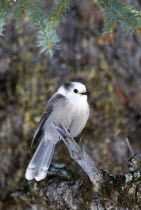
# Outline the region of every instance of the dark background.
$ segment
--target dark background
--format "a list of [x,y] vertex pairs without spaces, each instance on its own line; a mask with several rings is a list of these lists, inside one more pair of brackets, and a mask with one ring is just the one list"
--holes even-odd
[[[79,81],[83,82],[91,93],[89,100],[91,111],[90,117],[86,127],[78,138],[82,137],[82,145],[93,158],[96,158],[101,168],[105,168],[110,172],[116,174],[121,174],[127,172],[127,162],[130,155],[124,139],[128,136],[131,144],[135,153],[141,152],[141,143],[140,139],[141,129],[141,38],[127,35],[122,31],[115,31],[112,42],[107,43],[102,34],[103,23],[103,19],[99,11],[86,1],[81,1],[81,4],[76,4],[63,18],[61,26],[58,31],[61,38],[61,51],[56,51],[53,58],[39,53],[39,49],[36,46],[36,33],[29,22],[24,22],[22,27],[16,30],[12,21],[7,25],[4,33],[4,37],[0,37],[0,156],[0,174],[1,194],[0,196],[3,200],[0,207],[6,209],[16,209],[10,205],[7,197],[12,192],[24,181],[24,174],[28,163],[34,152],[30,147],[32,138],[40,118],[45,108],[47,101],[61,84],[68,81]],[[85,176],[80,167],[71,159],[64,145],[61,141],[56,148],[52,163],[64,163],[68,169],[72,172],[74,179]],[[137,7],[140,8],[140,4],[135,3]]]

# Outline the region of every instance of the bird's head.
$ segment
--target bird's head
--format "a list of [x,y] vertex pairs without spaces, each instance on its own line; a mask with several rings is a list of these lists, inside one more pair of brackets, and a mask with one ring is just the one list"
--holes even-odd
[[75,102],[75,101],[78,102],[87,101],[87,96],[91,93],[87,91],[85,85],[81,84],[83,83],[75,82],[69,82],[67,83],[66,83],[59,88],[57,92],[58,93],[62,94],[63,95],[69,99]]

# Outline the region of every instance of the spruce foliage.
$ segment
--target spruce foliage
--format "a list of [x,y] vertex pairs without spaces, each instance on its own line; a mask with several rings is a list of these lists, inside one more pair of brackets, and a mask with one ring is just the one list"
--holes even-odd
[[126,3],[122,1],[116,0],[100,0],[96,3],[97,5],[103,14],[105,18],[105,22],[104,31],[105,34],[110,33],[112,33],[115,28],[117,27],[123,30],[127,33],[133,34],[137,34],[141,29],[141,11],[138,11]]
[[[32,22],[33,27],[37,30],[37,40],[38,38],[37,44],[40,48],[41,52],[44,52],[52,56],[55,49],[60,49],[59,40],[60,42],[57,32],[57,28],[59,27],[62,17],[75,1],[71,0],[58,0],[54,1],[54,5],[50,10],[48,14],[45,11],[42,5],[43,5],[44,0],[0,0],[0,35],[4,35],[4,27],[10,19],[15,19],[15,26],[18,27],[21,25],[24,20],[28,20]],[[92,4],[98,8],[101,12],[104,17],[104,34],[111,35],[115,28],[119,28],[130,34],[136,34],[141,32],[141,11],[136,10],[130,5],[125,2],[127,1],[115,0],[91,0]]]

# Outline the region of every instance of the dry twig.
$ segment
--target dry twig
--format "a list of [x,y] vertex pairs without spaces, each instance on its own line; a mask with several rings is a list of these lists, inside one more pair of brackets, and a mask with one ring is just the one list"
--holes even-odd
[[83,148],[80,147],[76,142],[70,135],[66,128],[59,123],[52,123],[53,126],[59,134],[61,139],[64,143],[66,146],[70,154],[71,158],[75,160],[83,169],[87,174],[89,177],[91,181],[95,186],[96,187],[97,185],[97,189],[99,188],[99,184],[102,179],[102,175],[98,167],[97,162],[92,159]]

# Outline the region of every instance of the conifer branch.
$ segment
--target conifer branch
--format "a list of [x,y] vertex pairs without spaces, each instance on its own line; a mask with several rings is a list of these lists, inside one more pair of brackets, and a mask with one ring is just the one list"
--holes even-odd
[[[40,47],[41,51],[42,52],[46,52],[50,54],[52,57],[54,50],[55,49],[61,50],[60,49],[59,40],[60,42],[60,40],[58,36],[56,31],[59,24],[63,15],[66,11],[66,10],[70,8],[72,0],[59,0],[53,7],[50,12],[47,18],[43,21],[38,24],[37,27],[39,27],[38,36],[38,46]],[[43,30],[40,30],[40,28],[43,28]]]
[[51,10],[49,14],[48,18],[51,22],[53,28],[54,27],[58,26],[59,23],[63,15],[67,10],[68,9],[70,8],[72,1],[73,0],[62,0],[59,2],[60,1],[56,2],[56,3]]
[[4,27],[6,24],[8,19],[11,14],[10,15],[11,4],[11,2],[10,4],[7,0],[7,2],[3,0],[1,0],[0,3],[0,36],[3,36]]
[[[56,0],[53,6],[50,10],[49,14],[46,13],[42,7],[42,0],[0,0],[0,35],[3,35],[3,27],[7,24],[8,20],[13,19],[15,20],[15,26],[19,26],[25,18],[28,18],[34,27],[37,31],[37,40],[38,38],[37,45],[40,47],[41,51],[49,54],[52,56],[55,49],[60,49],[59,41],[60,40],[57,34],[57,30],[63,16],[67,10],[71,7],[73,0]],[[116,0],[92,0],[93,4],[97,6],[103,14],[105,23],[103,31],[106,36],[112,34],[115,28],[119,28],[123,30],[128,33],[135,34],[141,34],[141,11],[138,11],[124,1]],[[15,15],[11,16],[13,10]]]
[[118,0],[117,1],[113,0],[100,0],[94,2],[99,8],[103,14],[105,19],[104,33],[107,34],[108,34],[112,33],[115,28],[117,27],[123,30],[127,33],[133,34],[137,34],[141,29],[141,12],[134,9],[133,7],[122,1],[122,2]]
[[25,18],[26,12],[26,11],[28,4],[27,0],[23,2],[24,1],[19,0],[21,1],[18,1],[17,10],[18,13],[17,18],[17,23],[21,22],[22,19],[23,21],[24,16]]

